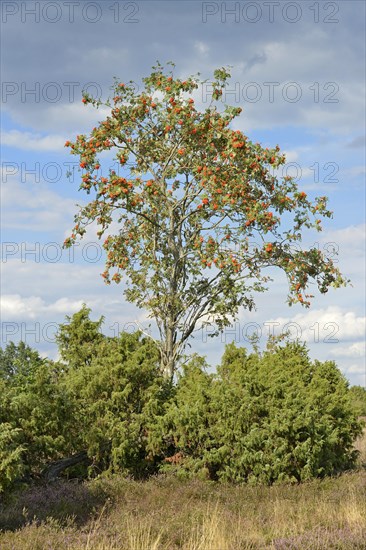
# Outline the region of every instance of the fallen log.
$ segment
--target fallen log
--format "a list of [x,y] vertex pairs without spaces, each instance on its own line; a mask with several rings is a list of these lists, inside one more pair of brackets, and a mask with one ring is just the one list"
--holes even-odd
[[[46,481],[54,481],[64,471],[68,468],[75,465],[83,463],[89,465],[93,463],[92,459],[88,457],[87,451],[83,450],[69,457],[63,458],[56,461],[52,462],[45,467],[40,476]],[[112,447],[112,441],[106,441],[100,445],[100,452],[110,451]]]
[[75,454],[70,457],[64,458],[51,463],[42,471],[41,476],[43,478],[48,482],[53,481],[58,478],[60,474],[68,468],[84,462],[90,465],[91,461],[88,456],[86,451],[82,451]]

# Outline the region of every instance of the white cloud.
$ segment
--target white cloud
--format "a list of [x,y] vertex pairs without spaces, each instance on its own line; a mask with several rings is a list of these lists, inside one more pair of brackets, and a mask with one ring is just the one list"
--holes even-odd
[[320,342],[338,344],[336,343],[343,341],[355,340],[364,337],[366,326],[366,317],[359,316],[353,311],[345,311],[337,306],[330,306],[325,309],[314,309],[304,313],[300,313],[292,317],[278,317],[267,321],[275,326],[285,327],[291,330],[292,334],[308,342]]
[[[275,7],[275,23],[268,23],[268,5],[257,24],[251,24],[241,19],[240,24],[233,24],[233,15],[228,15],[228,24],[222,23],[220,10],[204,24],[199,4],[189,11],[182,2],[143,4],[135,16],[141,21],[138,25],[123,25],[123,40],[114,19],[117,11],[106,10],[101,20],[92,25],[81,21],[82,10],[76,7],[76,21],[71,26],[64,18],[54,26],[44,22],[37,25],[37,33],[28,41],[29,51],[20,59],[17,38],[21,26],[22,35],[32,32],[31,26],[21,24],[20,15],[9,17],[5,39],[7,43],[4,69],[7,81],[19,84],[19,92],[6,98],[6,138],[17,156],[19,147],[37,152],[64,151],[64,142],[79,133],[87,133],[110,113],[108,108],[95,109],[81,104],[81,89],[88,81],[98,83],[105,99],[109,94],[114,75],[140,83],[141,76],[149,75],[152,64],[158,59],[165,63],[167,50],[177,64],[174,73],[182,77],[201,71],[202,79],[211,78],[216,67],[234,65],[229,91],[238,83],[240,87],[240,98],[228,94],[227,103],[239,102],[245,111],[240,119],[244,130],[277,129],[288,152],[287,161],[300,163],[305,184],[309,185],[315,173],[310,168],[315,162],[338,161],[347,193],[351,193],[348,180],[362,175],[362,162],[347,145],[363,145],[358,138],[364,132],[362,65],[363,31],[358,3],[343,2],[339,14],[341,25],[323,24],[323,19],[331,10],[320,10],[320,23],[314,24],[314,11],[302,6],[302,19],[294,25],[283,20],[281,6]],[[285,304],[287,284],[276,278],[268,293],[258,296],[258,311],[244,314],[241,318],[258,321],[263,329],[263,339],[267,332],[262,321],[281,319],[283,324],[295,320],[311,344],[318,331],[319,341],[314,355],[326,358],[340,356],[343,370],[362,374],[362,366],[358,365],[364,318],[361,311],[364,277],[364,225],[313,235],[322,246],[334,242],[339,244],[341,269],[357,284],[315,297],[317,309],[304,312],[300,306],[289,309]],[[18,255],[3,264],[3,289],[9,314],[28,323],[32,312],[40,316],[38,320],[60,320],[82,301],[91,306],[93,319],[105,312],[111,327],[117,321],[120,325],[138,318],[145,323],[146,315],[123,299],[123,287],[104,285],[99,275],[103,268],[103,258],[98,265],[77,260],[73,265],[67,259],[68,251],[64,251],[58,264],[34,261],[30,254],[23,263]],[[32,248],[32,230],[41,231],[40,241],[62,241],[73,225],[74,201],[54,192],[54,188],[12,182],[3,186],[3,228],[12,230],[27,247]],[[243,88],[247,82],[258,82],[262,87],[262,98],[256,103],[243,100]],[[302,95],[297,104],[284,100],[285,85],[294,81],[301,87]],[[47,85],[51,82],[57,82],[63,94],[55,104],[47,100]],[[323,88],[328,81],[339,85],[338,103],[325,103],[323,98],[333,90]],[[198,351],[212,353],[212,365],[221,354],[223,346],[220,338],[216,348],[210,341]],[[42,87],[38,102],[30,93],[22,98],[22,84],[28,91],[37,83]],[[274,89],[275,101],[269,102],[267,82],[280,82]],[[207,102],[202,101],[202,89],[194,93],[198,108],[207,109]],[[338,328],[334,335],[341,342],[328,345],[322,342]],[[18,131],[8,132],[9,119],[19,125]],[[106,36],[102,46],[95,45],[95,35]],[[76,83],[74,97],[70,99],[68,83]],[[91,231],[78,249],[95,238]],[[129,15],[121,10],[120,22]],[[319,102],[314,101],[319,82]],[[347,136],[336,137],[340,132],[350,132]],[[345,196],[335,192],[332,199]]]
[[55,135],[51,135],[43,136],[29,132],[23,132],[16,130],[2,132],[2,139],[3,145],[11,146],[17,149],[31,150],[36,151],[62,151],[65,141],[64,137]]
[[343,247],[349,251],[352,250],[362,250],[364,256],[365,252],[366,230],[366,224],[361,224],[357,225],[352,225],[344,228],[332,230],[328,230],[321,236],[320,241],[325,242],[334,241],[341,247]]
[[[125,280],[119,284],[105,285],[100,274],[104,269],[104,256],[99,263],[86,261],[82,250],[79,246],[75,252],[75,261],[69,261],[69,250],[63,250],[61,261],[54,263],[48,263],[30,254],[22,260],[20,252],[16,258],[9,258],[6,262],[1,264],[2,280],[2,292],[4,299],[2,305],[3,321],[38,319],[36,321],[51,320],[62,323],[64,314],[68,315],[79,309],[79,305],[85,302],[92,310],[93,318],[105,314],[110,327],[117,322],[121,327],[126,323],[138,321],[145,327],[147,323],[147,313],[124,299],[123,292],[126,286]],[[42,256],[42,244],[39,252]]]
[[0,302],[1,306],[1,315],[3,319],[36,319],[45,314],[69,314],[78,311],[82,305],[82,301],[78,300],[77,301],[71,300],[65,297],[59,299],[52,303],[47,304],[44,299],[39,296],[22,297],[21,295],[17,294],[11,295],[3,295]]
[[[350,71],[350,64],[346,62],[347,56],[346,49],[335,55],[334,46],[329,40],[329,36],[320,28],[313,28],[302,34],[290,36],[286,33],[279,39],[265,41],[264,36],[260,45],[256,45],[260,52],[261,63],[250,64],[246,63],[247,68],[240,75],[236,69],[234,79],[239,85],[241,102],[244,106],[245,129],[271,128],[289,123],[293,126],[304,126],[314,128],[326,128],[336,133],[362,132],[364,116],[363,83],[358,79],[356,66],[362,71],[360,64],[352,57],[354,69],[353,76]],[[340,64],[345,70],[340,73],[339,68]],[[344,58],[345,63],[340,62],[340,58]],[[248,51],[247,58],[252,55]],[[256,84],[257,94],[254,88]]]
[[100,275],[104,268],[104,263],[89,262],[80,258],[80,256],[86,256],[83,252],[79,253],[80,247],[75,252],[75,257],[70,250],[60,249],[62,256],[58,262],[47,262],[47,242],[45,246],[40,243],[40,247],[33,247],[34,253],[27,253],[27,250],[19,246],[16,257],[6,257],[3,252],[3,262],[1,266],[3,295],[18,295],[20,289],[23,296],[41,296],[46,302],[54,302],[61,296],[66,296],[70,299],[78,301],[92,296],[102,301],[98,293],[107,293],[111,287],[106,287]]
[[75,200],[65,198],[50,189],[43,183],[21,183],[15,178],[9,176],[1,186],[1,203],[2,217],[1,224],[3,229],[7,228],[14,230],[22,229],[28,231],[54,231],[58,229],[62,229],[66,226],[71,228],[73,223],[73,217],[76,211]]
[[363,341],[353,343],[349,346],[339,347],[332,349],[330,352],[331,355],[345,357],[361,357],[365,356],[365,350],[366,342]]
[[[350,298],[357,293],[360,304],[364,302],[365,288],[365,276],[366,228],[365,224],[358,224],[345,227],[338,229],[328,229],[318,234],[317,239],[318,247],[326,256],[334,261],[336,265],[345,276],[350,279],[352,285],[345,290],[337,290],[337,294],[347,292]],[[309,234],[304,242],[307,243],[310,238]],[[314,241],[308,244],[314,244]],[[317,238],[314,234],[312,237]]]
[[[289,150],[288,151],[284,150],[283,153],[286,157],[286,164],[297,161],[299,157],[299,151]],[[288,175],[294,175],[289,173]]]
[[341,369],[343,372],[348,375],[359,375],[359,380],[355,383],[358,384],[365,384],[366,368],[365,364],[358,363],[354,363]]
[[[64,148],[64,144],[67,139],[71,140],[78,134],[85,132],[89,132],[96,125],[98,121],[104,120],[106,116],[110,113],[110,109],[102,106],[97,110],[92,105],[85,105],[78,101],[76,102],[60,102],[53,104],[44,104],[42,109],[23,108],[19,109],[10,105],[7,106],[7,110],[15,122],[24,126],[30,126],[40,132],[53,132],[56,128],[59,134],[55,136],[50,135],[45,138],[25,132],[23,137],[26,148],[22,142],[22,132],[17,132],[20,134],[18,139],[16,131],[7,132],[9,144],[26,149],[38,150],[38,141],[43,150],[63,152]],[[109,91],[103,99],[107,99]],[[62,132],[63,138],[59,137]],[[93,94],[91,88],[89,93]]]

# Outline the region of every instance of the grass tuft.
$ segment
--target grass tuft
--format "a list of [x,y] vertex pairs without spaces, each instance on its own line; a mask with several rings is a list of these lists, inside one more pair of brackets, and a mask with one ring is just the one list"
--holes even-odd
[[1,550],[118,550],[268,550],[364,550],[366,537],[366,470],[363,466],[366,462],[366,435],[356,443],[361,453],[358,471],[346,473],[340,476],[296,485],[282,484],[271,486],[234,485],[200,481],[180,481],[171,476],[162,475],[143,482],[134,481],[117,476],[97,479],[83,484],[62,481],[45,486],[35,486],[12,495],[0,505],[0,546]]

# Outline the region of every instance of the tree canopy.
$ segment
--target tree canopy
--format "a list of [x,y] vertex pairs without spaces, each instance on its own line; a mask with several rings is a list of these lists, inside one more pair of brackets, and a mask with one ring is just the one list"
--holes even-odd
[[[214,71],[210,104],[202,112],[196,106],[202,83],[197,75],[183,80],[173,76],[174,64],[166,69],[158,63],[144,80],[144,90],[136,93],[134,83],[115,80],[112,99],[103,102],[84,94],[83,102],[98,107],[102,105],[110,109],[110,114],[87,134],[78,135],[75,140],[65,142],[73,154],[79,156],[82,173],[80,189],[91,195],[91,200],[77,212],[72,233],[65,241],[66,248],[83,236],[90,224],[95,223],[106,253],[106,269],[102,275],[107,283],[120,282],[125,275],[127,284],[124,292],[126,299],[147,310],[157,324],[160,335],[159,347],[162,371],[172,378],[185,344],[198,326],[213,318],[217,329],[212,336],[231,324],[240,307],[255,308],[254,293],[266,290],[270,279],[267,268],[276,266],[287,275],[289,287],[288,304],[299,303],[308,307],[313,296],[308,288],[314,282],[321,293],[347,283],[334,264],[316,246],[303,250],[293,244],[300,242],[305,229],[321,230],[321,219],[332,215],[327,206],[327,197],[321,196],[312,201],[290,176],[279,178],[276,171],[286,161],[278,145],[270,149],[252,142],[239,130],[233,129],[234,119],[240,115],[242,108],[224,105],[221,98],[230,74],[225,68]],[[102,176],[103,152],[113,151],[119,167]]]

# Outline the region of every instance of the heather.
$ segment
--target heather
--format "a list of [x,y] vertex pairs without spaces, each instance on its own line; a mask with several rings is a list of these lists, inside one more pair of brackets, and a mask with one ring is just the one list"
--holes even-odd
[[60,481],[47,486],[32,487],[7,500],[0,509],[0,524],[3,531],[0,535],[1,550],[15,549],[34,550],[40,549],[171,550],[179,549],[194,550],[217,550],[258,549],[262,550],[363,549],[366,535],[366,471],[360,470],[337,477],[317,480],[295,485],[285,484],[271,486],[218,483],[198,480],[179,481],[174,477],[162,474],[147,481],[135,481],[117,475],[83,483]]

